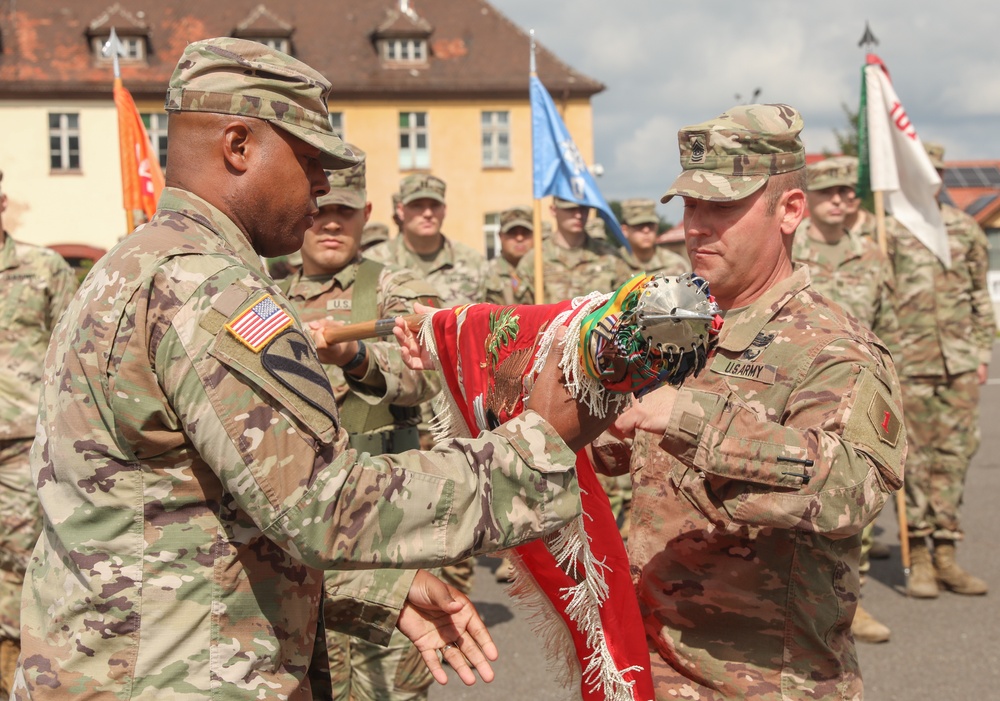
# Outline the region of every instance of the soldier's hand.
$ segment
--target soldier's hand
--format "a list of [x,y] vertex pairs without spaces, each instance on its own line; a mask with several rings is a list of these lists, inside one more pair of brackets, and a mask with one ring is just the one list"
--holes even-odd
[[[416,333],[411,329],[403,317],[396,317],[393,333],[401,348],[401,354],[404,362],[411,370],[431,370],[436,368],[433,358],[418,342]],[[428,314],[434,312],[436,308],[414,302],[414,314]]]
[[639,429],[661,436],[666,430],[678,393],[676,388],[665,385],[646,395],[640,400],[633,401],[630,407],[615,420],[611,433],[620,438],[632,438]]
[[536,411],[552,426],[574,452],[578,452],[604,432],[615,418],[613,412],[603,418],[598,418],[592,415],[587,407],[573,398],[566,387],[562,371],[558,366],[563,350],[562,346],[565,336],[565,327],[558,329],[556,339],[536,380],[525,405],[527,409]]
[[984,363],[979,365],[977,369],[977,378],[980,385],[984,385],[987,383],[989,375],[988,368],[987,364]]
[[439,684],[446,684],[448,679],[438,656],[439,651],[466,685],[473,685],[477,680],[470,663],[485,682],[492,682],[494,674],[489,662],[498,659],[498,651],[485,625],[467,596],[424,570],[419,570],[412,584],[396,625],[398,629],[412,641],[420,653],[428,669]]
[[322,363],[331,365],[342,366],[348,363],[357,355],[359,348],[358,341],[348,341],[332,344],[326,342],[323,332],[324,328],[333,328],[345,326],[344,321],[335,321],[328,318],[309,322],[308,327],[316,344],[318,357]]

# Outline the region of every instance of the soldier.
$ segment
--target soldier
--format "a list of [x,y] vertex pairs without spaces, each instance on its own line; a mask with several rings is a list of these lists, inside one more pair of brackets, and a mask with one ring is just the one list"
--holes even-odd
[[[409,272],[361,258],[360,245],[371,209],[366,190],[364,161],[350,168],[325,172],[331,191],[317,200],[319,211],[302,244],[303,269],[278,285],[306,323],[330,320],[342,323],[355,323],[413,313],[414,301],[440,307],[435,289]],[[418,448],[419,404],[433,397],[440,389],[436,374],[411,371],[403,364],[398,344],[394,340],[373,342],[349,341],[325,348],[319,355],[333,388],[342,425],[349,435],[351,448],[374,455],[394,454]],[[393,701],[425,700],[432,678],[415,646],[399,631],[394,631],[387,649],[333,630],[334,621],[329,622],[326,634],[334,700],[389,698]],[[334,572],[326,573],[326,596],[335,597],[338,580]],[[359,157],[365,156],[357,147],[348,146]]]
[[622,258],[633,274],[643,272],[651,274],[661,274],[670,276],[683,274],[690,269],[689,263],[678,255],[656,245],[660,220],[655,210],[655,204],[651,199],[628,199],[621,203],[622,215],[622,230],[629,242],[632,252],[623,252]]
[[386,458],[356,452],[340,423],[332,388],[292,307],[267,276],[259,256],[281,256],[299,248],[329,187],[323,169],[347,168],[360,160],[332,132],[327,105],[330,83],[309,66],[257,42],[222,37],[188,44],[168,84],[169,176],[154,218],[107,254],[92,270],[55,329],[45,359],[42,399],[31,460],[44,526],[28,567],[22,607],[22,652],[12,691],[16,699],[156,699],[172,696],[230,699],[311,698],[309,668],[316,639],[324,569],[343,569],[327,618],[341,630],[384,644],[395,625],[416,643],[436,679],[445,679],[437,651],[469,682],[475,681],[469,662],[491,679],[487,658],[496,653],[468,598],[423,571],[378,568],[439,564],[478,552],[505,548],[554,530],[579,514],[578,487],[572,469],[576,451],[605,427],[569,400],[554,361],[546,364],[525,413],[479,440],[453,440],[428,455],[414,451]]
[[[936,598],[941,586],[958,594],[979,595],[987,593],[987,582],[964,571],[955,561],[956,544],[964,537],[959,515],[967,469],[979,445],[978,405],[980,385],[986,382],[996,328],[994,312],[987,286],[988,244],[985,234],[973,218],[952,206],[940,205],[951,254],[951,267],[946,269],[939,259],[902,226],[893,228],[892,252],[896,274],[896,307],[900,324],[899,365],[903,380],[905,413],[911,446],[907,467],[906,490],[907,514],[912,568],[907,590],[911,597]],[[943,174],[943,148],[934,144],[925,144],[933,165]],[[934,543],[933,561],[927,538]]]
[[384,224],[376,222],[369,222],[364,228],[361,239],[360,246],[362,253],[379,244],[389,241],[389,228]]
[[[807,166],[807,200],[810,216],[802,220],[794,237],[791,260],[809,267],[813,289],[839,305],[877,335],[892,351],[899,329],[892,305],[892,272],[873,235],[865,236],[847,227],[846,218],[852,202],[859,202],[854,193],[858,171],[842,158],[832,158]],[[873,643],[888,642],[892,632],[859,604],[852,625],[852,631],[856,640]],[[873,522],[863,532],[859,571],[863,579],[869,569],[869,555],[873,542]]]
[[551,237],[543,240],[541,251],[532,250],[523,257],[518,265],[518,272],[523,282],[518,302],[530,304],[535,302],[534,281],[534,260],[536,255],[541,255],[544,263],[544,303],[551,303],[573,298],[594,291],[609,292],[615,289],[630,276],[614,248],[608,242],[591,238],[585,229],[590,212],[589,208],[572,201],[554,198],[551,210],[556,225]]
[[652,651],[652,669],[658,701],[677,698],[781,700],[860,699],[863,692],[850,626],[858,596],[860,532],[901,484],[905,443],[899,387],[888,349],[871,332],[811,288],[809,269],[791,262],[791,239],[806,210],[800,113],[786,105],[746,105],[679,132],[682,173],[662,198],[683,197],[686,241],[695,272],[705,278],[726,316],[716,351],[705,370],[678,390],[668,386],[653,392],[620,418],[615,426],[626,436],[635,434],[631,468],[634,485],[633,524],[628,550]]
[[[15,240],[3,227],[2,215],[7,209],[7,196],[0,188],[0,291],[2,295],[0,333],[0,448],[0,698],[7,698],[20,648],[20,605],[26,565],[41,528],[35,490],[31,480],[29,454],[34,437],[42,373],[41,362],[54,326],[77,288],[77,279],[69,265],[54,251]],[[0,170],[0,185],[2,189],[3,174]]]
[[396,213],[400,223],[400,235],[367,251],[365,256],[379,262],[390,263],[418,272],[436,287],[445,305],[449,307],[486,301],[503,304],[503,295],[500,282],[490,271],[484,256],[463,244],[449,240],[441,231],[446,212],[445,196],[446,186],[444,181],[430,174],[412,174],[401,181]]
[[491,269],[502,283],[503,295],[503,304],[510,305],[516,303],[521,282],[517,269],[518,262],[533,248],[533,215],[530,207],[521,206],[504,210],[500,215],[500,228],[499,235],[501,248],[500,255],[493,258],[489,263]]

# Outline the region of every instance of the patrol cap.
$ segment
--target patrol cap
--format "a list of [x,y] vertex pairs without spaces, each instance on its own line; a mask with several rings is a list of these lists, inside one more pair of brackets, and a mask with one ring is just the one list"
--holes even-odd
[[446,183],[441,179],[431,174],[418,173],[407,176],[400,182],[399,198],[401,203],[405,205],[418,199],[426,198],[445,204]]
[[366,249],[389,239],[389,228],[384,224],[376,222],[370,222],[364,227],[360,242],[361,248]]
[[526,228],[529,232],[533,232],[533,213],[530,207],[518,206],[503,210],[500,215],[500,233],[503,234],[516,227],[521,227]]
[[304,63],[255,41],[223,37],[193,42],[186,47],[169,81],[165,107],[168,112],[201,112],[238,115],[265,120],[320,150],[322,167],[331,170],[353,166],[359,159],[334,132],[326,103],[332,85],[319,73]]
[[358,163],[348,168],[325,171],[330,188],[329,193],[317,199],[317,207],[332,205],[343,205],[356,209],[363,209],[367,203],[366,182],[366,170],[365,153],[360,149],[352,145],[346,145],[360,159]]
[[761,189],[770,176],[802,169],[805,164],[805,151],[799,135],[803,127],[803,121],[798,111],[785,104],[756,104],[736,106],[712,120],[681,129],[678,134],[682,172],[660,200],[665,203],[675,196],[685,196],[708,201],[728,201],[742,199]]
[[940,170],[944,170],[946,166],[945,167],[944,159],[945,149],[943,145],[936,143],[928,142],[924,142],[924,148],[934,168]]
[[553,196],[553,204],[556,208],[563,209],[574,209],[582,207],[588,208],[588,206],[578,202]]
[[808,191],[816,191],[839,186],[855,187],[858,179],[858,159],[850,156],[831,157],[806,166],[807,186]]
[[656,224],[658,225],[660,220],[655,210],[656,203],[650,199],[635,198],[626,200],[621,202],[622,219],[622,223],[631,226],[636,226],[647,223]]

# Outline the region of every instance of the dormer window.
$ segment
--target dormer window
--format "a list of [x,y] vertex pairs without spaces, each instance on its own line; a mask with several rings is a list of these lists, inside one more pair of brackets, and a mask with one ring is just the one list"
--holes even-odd
[[290,40],[286,37],[261,37],[254,39],[257,41],[272,49],[283,53],[290,54]]
[[[124,54],[119,59],[124,62],[126,61],[139,62],[146,61],[146,41],[144,36],[118,36],[118,39],[123,48]],[[94,55],[100,62],[111,62],[112,58],[103,56],[102,51],[103,47],[109,39],[110,35],[102,37],[92,37],[92,46]]]
[[232,36],[258,42],[272,49],[286,54],[293,55],[293,47],[292,38],[295,27],[262,4],[258,4],[234,29]]
[[382,47],[382,57],[385,62],[415,63],[425,63],[427,59],[427,43],[426,39],[406,38],[386,39],[381,41]]

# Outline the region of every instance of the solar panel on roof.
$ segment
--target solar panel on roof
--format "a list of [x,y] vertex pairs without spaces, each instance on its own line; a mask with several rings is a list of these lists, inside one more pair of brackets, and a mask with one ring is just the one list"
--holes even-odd
[[992,193],[981,196],[971,203],[965,210],[967,214],[973,215],[977,214],[992,202],[996,200],[1000,193]]
[[1000,168],[993,166],[986,166],[982,167],[959,167],[946,169],[944,175],[945,185],[952,187],[985,187],[1000,188]]

